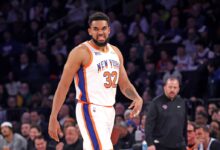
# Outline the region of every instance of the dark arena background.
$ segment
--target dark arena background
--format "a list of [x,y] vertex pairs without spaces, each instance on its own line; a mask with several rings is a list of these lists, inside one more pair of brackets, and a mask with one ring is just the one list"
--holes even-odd
[[[68,140],[73,146],[77,140],[82,145],[82,140],[75,117],[75,108],[76,104],[74,82],[73,82],[58,116],[63,132],[60,136],[60,142],[53,141],[48,135],[48,122],[52,105],[53,97],[69,52],[80,43],[90,39],[87,31],[88,27],[88,16],[94,12],[99,11],[105,12],[110,18],[110,26],[111,30],[109,42],[119,48],[124,57],[124,64],[129,78],[144,101],[142,112],[132,120],[127,117],[129,113],[128,107],[130,103],[118,90],[117,92],[115,108],[116,112],[115,124],[112,135],[112,141],[115,150],[123,149],[130,150],[140,149],[141,142],[144,138],[144,134],[146,114],[149,104],[155,96],[160,95],[163,91],[163,81],[171,74],[177,76],[181,82],[180,96],[187,100],[188,114],[188,119],[198,124],[208,125],[210,129],[210,136],[220,140],[220,19],[220,0],[90,0],[0,0],[0,124],[7,122],[2,126],[8,126],[23,144],[27,143],[26,150],[35,150],[34,139],[42,135],[43,144],[49,149],[61,150]],[[8,149],[4,144],[5,137],[3,127],[0,133],[0,150]],[[71,124],[74,130],[68,129]],[[17,147],[10,150],[21,150]]]

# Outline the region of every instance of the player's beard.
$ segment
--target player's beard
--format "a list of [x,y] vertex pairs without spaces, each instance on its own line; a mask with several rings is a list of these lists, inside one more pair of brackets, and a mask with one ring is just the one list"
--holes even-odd
[[108,37],[104,42],[100,42],[96,40],[92,37],[93,42],[98,46],[101,47],[107,46],[105,45],[108,43],[109,39]]

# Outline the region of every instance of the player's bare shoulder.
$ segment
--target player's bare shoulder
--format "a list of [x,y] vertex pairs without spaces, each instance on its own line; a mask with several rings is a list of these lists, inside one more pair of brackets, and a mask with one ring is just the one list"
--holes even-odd
[[80,44],[71,50],[70,55],[69,53],[69,57],[73,57],[72,58],[74,57],[74,59],[78,59],[80,61],[83,66],[89,63],[89,62],[91,58],[89,57],[91,57],[87,46],[86,45],[82,43],[83,44]]

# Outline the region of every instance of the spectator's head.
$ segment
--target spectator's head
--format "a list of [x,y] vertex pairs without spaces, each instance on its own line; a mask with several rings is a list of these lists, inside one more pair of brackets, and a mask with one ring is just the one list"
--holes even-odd
[[30,91],[29,84],[25,82],[24,82],[22,83],[21,84],[19,89],[19,93],[23,96],[27,96],[25,95],[29,94]]
[[20,64],[23,65],[27,65],[29,62],[29,57],[27,53],[21,53],[20,56]]
[[120,32],[116,33],[116,38],[118,43],[123,44],[126,42],[126,36],[123,32]]
[[116,115],[120,115],[124,114],[125,108],[123,104],[121,103],[116,103],[115,105],[115,109]]
[[146,104],[152,100],[152,95],[150,90],[148,89],[146,89],[143,93],[142,95],[143,103]]
[[45,52],[47,49],[48,44],[46,39],[44,38],[42,38],[38,40],[38,50]]
[[216,121],[212,121],[210,124],[210,133],[211,137],[217,138],[218,134],[219,136],[220,130],[220,124]]
[[126,66],[126,68],[128,76],[132,74],[136,71],[137,67],[136,66],[133,62],[128,62]]
[[197,105],[199,106],[196,106],[195,114],[196,114],[201,112],[206,113],[206,111],[205,106],[201,105]]
[[198,112],[195,116],[195,120],[196,124],[202,126],[202,125],[206,125],[208,121],[208,117],[207,113],[201,112],[199,114]]
[[178,27],[179,27],[179,18],[175,16],[176,17],[172,17],[170,21],[170,27],[174,29]]
[[208,106],[208,115],[211,116],[213,112],[213,111],[217,110],[218,107],[217,107],[215,103],[209,103]]
[[61,118],[59,119],[64,118],[70,116],[70,113],[69,106],[65,104],[63,105],[62,106],[58,114],[58,118]]
[[210,137],[210,132],[208,127],[206,126],[208,125],[200,125],[202,126],[198,125],[196,128],[196,137],[198,141],[204,144],[205,143],[209,143]]
[[22,136],[26,137],[24,138],[29,138],[30,131],[31,127],[30,123],[22,123],[21,128],[21,132]]
[[40,120],[40,116],[37,110],[34,110],[30,112],[30,114],[31,124],[35,125],[39,123],[41,119]]
[[110,26],[110,21],[109,17],[105,14],[101,12],[97,12],[89,16],[89,20],[88,21],[89,27],[88,32],[91,37],[92,37],[92,41],[98,46],[102,47],[106,45],[108,41],[110,32],[109,24]]
[[187,20],[187,28],[190,29],[194,29],[196,26],[196,21],[194,17],[189,17]]
[[131,109],[127,109],[126,111],[125,109],[124,116],[124,120],[126,121],[130,119],[130,117]]
[[215,42],[213,46],[213,49],[214,53],[218,56],[220,55],[220,42]]
[[171,76],[173,75],[169,76],[166,80],[165,78],[164,87],[164,92],[167,97],[172,100],[176,97],[179,92],[180,88],[180,83],[179,79],[175,76]]
[[195,28],[191,27],[188,29],[187,35],[189,40],[193,40],[196,36],[196,32]]
[[28,112],[24,112],[21,117],[21,123],[30,123],[30,117],[31,119],[30,114],[29,112]]
[[58,48],[62,48],[64,44],[62,39],[59,37],[58,36],[55,40],[55,46]]
[[141,116],[141,124],[142,128],[145,128],[147,116],[148,115],[144,114]]
[[180,56],[185,56],[185,47],[183,45],[179,45],[181,46],[178,46],[177,51],[177,55]]
[[70,92],[68,95],[67,102],[73,103],[74,101],[75,103],[75,94],[76,96],[75,92]]
[[169,57],[168,53],[164,50],[163,49],[160,53],[160,59],[163,60],[168,60],[169,58]]
[[167,62],[167,70],[170,71],[174,70],[175,66],[175,62],[170,60]]
[[199,40],[195,42],[197,52],[201,52],[200,53],[204,51],[205,47],[205,45],[203,41],[201,40]]
[[68,126],[74,126],[76,124],[76,120],[74,118],[70,117],[69,117],[65,119],[63,127],[64,127],[64,131]]
[[191,147],[195,145],[196,144],[196,140],[195,127],[196,129],[195,123],[191,122],[188,122],[187,125],[187,141],[188,147]]
[[48,83],[44,83],[41,88],[41,92],[43,94],[41,95],[48,96],[51,94],[51,85]]
[[36,125],[32,125],[30,129],[30,134],[29,135],[31,140],[33,140],[38,136],[42,135],[41,128],[40,127]]
[[13,128],[12,123],[8,122],[3,122],[1,125],[1,132],[3,137],[6,138],[12,136],[13,132]]
[[211,119],[214,121],[218,121],[220,124],[220,119],[219,110],[217,109],[212,111]]
[[16,108],[17,104],[17,98],[14,96],[10,96],[9,98],[8,96],[7,103],[8,107],[11,108]]
[[37,136],[34,141],[35,149],[38,150],[46,150],[47,148],[47,142],[43,136]]
[[76,143],[76,142],[79,138],[79,133],[76,127],[71,125],[67,127],[66,126],[65,135],[65,140],[68,145]]
[[137,47],[131,47],[129,50],[129,57],[131,60],[136,59],[138,55],[138,51]]
[[116,115],[115,118],[115,125],[120,125],[118,126],[122,125],[125,125],[125,123],[123,115]]

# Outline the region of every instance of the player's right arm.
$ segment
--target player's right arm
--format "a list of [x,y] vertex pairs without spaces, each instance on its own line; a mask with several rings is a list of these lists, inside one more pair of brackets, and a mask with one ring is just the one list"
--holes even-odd
[[67,60],[63,70],[63,72],[57,88],[54,97],[53,102],[51,116],[50,114],[49,126],[48,130],[49,134],[54,140],[59,141],[58,134],[59,133],[61,132],[59,123],[58,123],[57,119],[58,113],[65,100],[67,93],[72,82],[74,76],[77,72],[79,70],[80,66],[84,66],[88,61],[89,63],[89,57],[90,57],[87,51],[85,46],[81,45],[73,49],[70,53]]

